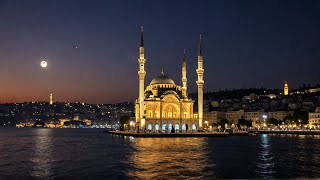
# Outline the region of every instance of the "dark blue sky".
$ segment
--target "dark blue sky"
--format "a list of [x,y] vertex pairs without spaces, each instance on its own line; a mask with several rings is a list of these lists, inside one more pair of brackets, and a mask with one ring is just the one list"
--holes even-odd
[[[288,80],[290,87],[295,87],[303,83],[318,83],[320,74],[319,68],[320,56],[320,1],[304,1],[282,0],[252,1],[240,0],[214,1],[210,0],[176,1],[169,0],[143,1],[69,0],[27,0],[0,0],[0,102],[47,100],[51,91],[57,101],[83,101],[91,103],[106,103],[133,100],[138,96],[138,63],[137,59],[140,31],[140,25],[144,26],[146,57],[147,85],[154,76],[159,74],[162,65],[166,72],[177,84],[181,84],[181,61],[183,49],[187,48],[187,73],[189,92],[195,92],[197,47],[200,33],[202,34],[205,75],[205,92],[228,88],[253,87],[282,88],[284,80]],[[39,65],[41,58],[48,58],[48,69],[42,69]]]

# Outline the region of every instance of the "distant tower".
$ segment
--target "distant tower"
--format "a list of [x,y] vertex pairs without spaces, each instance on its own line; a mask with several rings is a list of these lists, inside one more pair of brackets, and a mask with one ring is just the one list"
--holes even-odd
[[198,78],[198,80],[196,81],[198,88],[198,112],[199,124],[199,128],[201,131],[203,124],[203,88],[204,84],[203,77],[204,72],[203,65],[203,59],[201,45],[201,34],[200,36],[199,48],[198,57],[198,69],[196,70]]
[[182,96],[183,98],[187,98],[187,83],[186,70],[187,72],[186,68],[186,64],[185,49],[184,52],[182,62]]
[[53,103],[53,94],[51,92],[50,97],[50,101],[49,102],[51,106]]
[[139,80],[139,117],[140,127],[142,130],[145,126],[145,122],[144,107],[144,83],[146,72],[144,68],[144,63],[145,65],[146,60],[144,57],[144,48],[143,31],[143,27],[141,27],[141,37],[139,51],[139,60],[138,58],[139,66],[139,72],[138,70]]
[[288,95],[289,87],[288,88],[288,83],[289,82],[285,81],[284,86],[284,95]]

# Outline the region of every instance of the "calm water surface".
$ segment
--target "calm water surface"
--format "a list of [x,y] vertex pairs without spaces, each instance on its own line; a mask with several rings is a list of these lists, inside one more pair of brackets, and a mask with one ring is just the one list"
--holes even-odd
[[301,178],[305,177],[310,178],[320,177],[320,136],[274,135],[263,135],[239,137],[213,138],[126,138],[103,133],[101,129],[31,129],[24,128],[20,129],[0,128],[0,177],[17,178],[31,178],[36,177],[48,179],[54,179],[74,177],[81,178],[148,179],[181,178],[179,179],[192,178],[202,179],[223,178]]

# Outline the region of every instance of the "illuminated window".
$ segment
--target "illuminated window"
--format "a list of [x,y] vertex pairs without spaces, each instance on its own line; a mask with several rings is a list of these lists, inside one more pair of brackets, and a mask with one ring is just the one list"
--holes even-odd
[[166,126],[165,122],[162,126],[162,131],[165,132],[166,130]]
[[157,124],[159,123],[155,124],[155,130],[158,131],[159,129],[159,124]]

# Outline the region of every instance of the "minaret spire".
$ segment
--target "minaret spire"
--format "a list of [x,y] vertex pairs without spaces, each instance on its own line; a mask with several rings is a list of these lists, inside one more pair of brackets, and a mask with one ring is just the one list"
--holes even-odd
[[138,130],[137,128],[138,132],[140,127],[140,129],[144,129],[145,127],[145,121],[144,102],[144,82],[146,74],[145,68],[144,68],[146,60],[144,57],[144,47],[143,30],[143,26],[141,26],[141,37],[139,51],[139,60],[138,58],[139,65],[139,69],[138,73],[139,77],[139,102],[138,100],[136,107],[140,110],[135,112],[139,114],[138,116],[136,113],[136,119],[137,125],[139,126]]
[[201,48],[202,41],[201,43],[202,39],[201,35],[200,35],[199,48],[198,56],[202,56],[202,46]]
[[141,36],[140,43],[140,47],[144,47],[144,43],[143,34],[143,26],[141,26]]
[[164,76],[164,68],[162,66],[161,71],[161,75]]
[[186,69],[186,61],[185,48],[183,52],[182,65],[182,96],[183,98],[187,98],[187,84]]
[[204,72],[203,65],[202,49],[201,45],[202,41],[201,36],[200,34],[199,48],[198,59],[198,67],[196,71],[197,72],[198,80],[196,81],[198,88],[198,110],[199,126],[200,131],[203,127],[203,88],[204,84],[203,77]]

